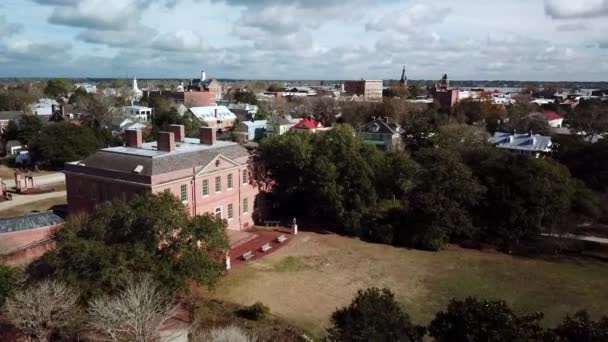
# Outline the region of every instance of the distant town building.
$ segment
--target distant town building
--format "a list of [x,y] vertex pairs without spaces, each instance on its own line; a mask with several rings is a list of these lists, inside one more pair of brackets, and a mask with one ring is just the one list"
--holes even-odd
[[292,131],[299,132],[309,132],[314,133],[322,131],[326,131],[331,130],[331,127],[327,127],[323,126],[321,122],[313,118],[308,117],[301,120],[291,128]]
[[82,89],[87,93],[92,94],[96,94],[98,90],[96,85],[88,83],[78,83],[74,85],[75,89]]
[[222,86],[220,82],[214,79],[207,79],[205,71],[201,71],[201,75],[200,79],[192,79],[189,86],[188,86],[186,91],[204,92],[208,92],[213,93],[216,101],[222,100]]
[[152,90],[143,91],[143,97],[145,100],[158,97],[165,97],[173,100],[188,107],[194,107],[215,106],[222,97],[222,86],[220,82],[214,79],[210,80],[206,78],[206,74],[203,70],[201,73],[201,78],[191,80],[189,86],[184,86],[183,83],[174,91]]
[[286,133],[295,125],[300,122],[300,119],[294,119],[289,116],[274,115],[270,117],[267,121],[266,136],[271,136],[282,135]]
[[29,107],[32,114],[39,116],[49,116],[53,113],[55,106],[59,105],[57,101],[53,99],[45,98],[38,100],[38,102],[33,104]]
[[143,96],[143,91],[138,87],[138,83],[136,78],[133,79],[133,84],[130,96],[131,101],[134,102],[138,102]]
[[216,140],[216,129],[204,126],[200,130],[200,139],[185,138],[185,127],[180,125],[172,125],[169,132],[160,132],[157,142],[143,143],[142,132],[137,130],[127,130],[127,146],[102,149],[84,160],[66,164],[66,181],[68,205],[71,213],[90,212],[99,204],[117,199],[128,200],[145,193],[158,193],[169,191],[179,199],[193,216],[208,213],[226,221],[230,230],[245,230],[253,227],[256,210],[256,201],[259,191],[255,183],[250,151],[235,143]]
[[130,106],[126,106],[121,108],[122,116],[126,118],[127,117],[132,119],[135,121],[143,122],[152,121],[153,109],[149,107],[132,105]]
[[531,156],[537,158],[541,156],[542,154],[551,152],[552,142],[551,137],[547,136],[543,136],[538,134],[528,133],[518,134],[520,133],[512,133],[496,132],[491,140],[498,148],[505,149],[515,153]]
[[21,117],[24,113],[20,111],[0,111],[0,133],[3,133],[7,125],[12,121],[16,123]]
[[365,101],[376,101],[382,99],[383,85],[383,80],[361,80],[359,81],[345,81],[344,86],[345,91],[348,96],[362,96]]
[[444,74],[440,83],[435,85],[430,89],[430,93],[433,99],[443,108],[450,108],[456,105],[459,100],[459,90],[456,88],[451,88],[448,76]]
[[546,117],[548,124],[549,127],[554,128],[561,128],[563,124],[564,118],[558,114],[554,111],[549,110],[545,110],[544,112],[544,116]]
[[358,128],[356,134],[360,138],[366,143],[374,145],[380,149],[386,151],[398,151],[403,149],[403,138],[402,136],[403,130],[397,123],[389,123],[388,118],[377,118],[363,125]]
[[197,118],[205,123],[209,127],[215,127],[216,129],[225,130],[233,128],[238,117],[233,113],[225,106],[206,106],[202,107],[193,107],[189,109]]
[[234,132],[238,135],[243,137],[247,140],[251,141],[260,139],[264,137],[266,132],[267,124],[267,120],[258,120],[254,121],[249,120],[243,121],[238,124],[235,128]]

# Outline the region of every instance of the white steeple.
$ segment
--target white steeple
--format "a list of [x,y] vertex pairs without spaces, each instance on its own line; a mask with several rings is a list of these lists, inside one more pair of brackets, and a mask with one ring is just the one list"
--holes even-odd
[[137,81],[136,77],[134,77],[133,82],[133,90],[134,92],[138,92],[139,90]]

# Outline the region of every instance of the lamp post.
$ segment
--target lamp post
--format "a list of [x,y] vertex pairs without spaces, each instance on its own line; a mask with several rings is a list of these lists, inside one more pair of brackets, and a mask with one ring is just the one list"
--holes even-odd
[[298,234],[298,230],[297,221],[295,217],[293,219],[293,235],[297,235]]

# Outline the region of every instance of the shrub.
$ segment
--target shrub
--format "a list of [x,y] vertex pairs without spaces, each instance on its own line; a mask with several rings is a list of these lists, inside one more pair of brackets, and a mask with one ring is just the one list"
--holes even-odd
[[257,302],[252,305],[244,309],[240,312],[242,316],[248,319],[257,321],[258,320],[262,320],[266,318],[270,313],[270,309],[262,303],[261,302]]
[[255,342],[259,339],[255,336],[250,336],[237,326],[228,326],[230,327],[218,328],[214,328],[210,330],[206,333],[201,336],[195,336],[192,340],[196,342]]

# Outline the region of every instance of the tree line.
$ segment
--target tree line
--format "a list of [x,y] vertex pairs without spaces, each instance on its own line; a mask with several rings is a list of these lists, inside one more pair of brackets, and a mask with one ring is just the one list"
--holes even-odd
[[310,134],[289,133],[263,140],[259,149],[259,158],[264,161],[265,169],[261,177],[262,181],[272,184],[272,192],[267,195],[275,206],[273,214],[288,217],[310,217],[315,223],[331,225],[334,231],[376,242],[438,251],[449,242],[462,242],[489,243],[507,251],[527,241],[534,241],[542,233],[558,233],[570,231],[579,223],[596,220],[604,214],[597,197],[582,181],[573,177],[567,167],[552,159],[535,159],[498,150],[483,139],[464,139],[458,130],[460,138],[451,139],[448,133],[434,136],[429,144],[410,154],[404,152],[384,153],[358,139],[351,127],[338,125],[331,131],[316,135]]
[[542,325],[543,313],[539,312],[529,315],[518,315],[503,301],[494,301],[480,300],[470,297],[463,299],[452,299],[445,310],[438,312],[427,327],[414,324],[404,308],[396,301],[393,293],[388,289],[369,288],[358,292],[351,304],[335,311],[331,317],[331,324],[328,330],[329,340],[337,342],[356,341],[392,341],[413,342],[429,340],[440,342],[556,342],[596,342],[608,340],[608,317],[603,317],[598,320],[593,320],[586,311],[578,311],[573,316],[568,316],[554,328],[545,329]]

